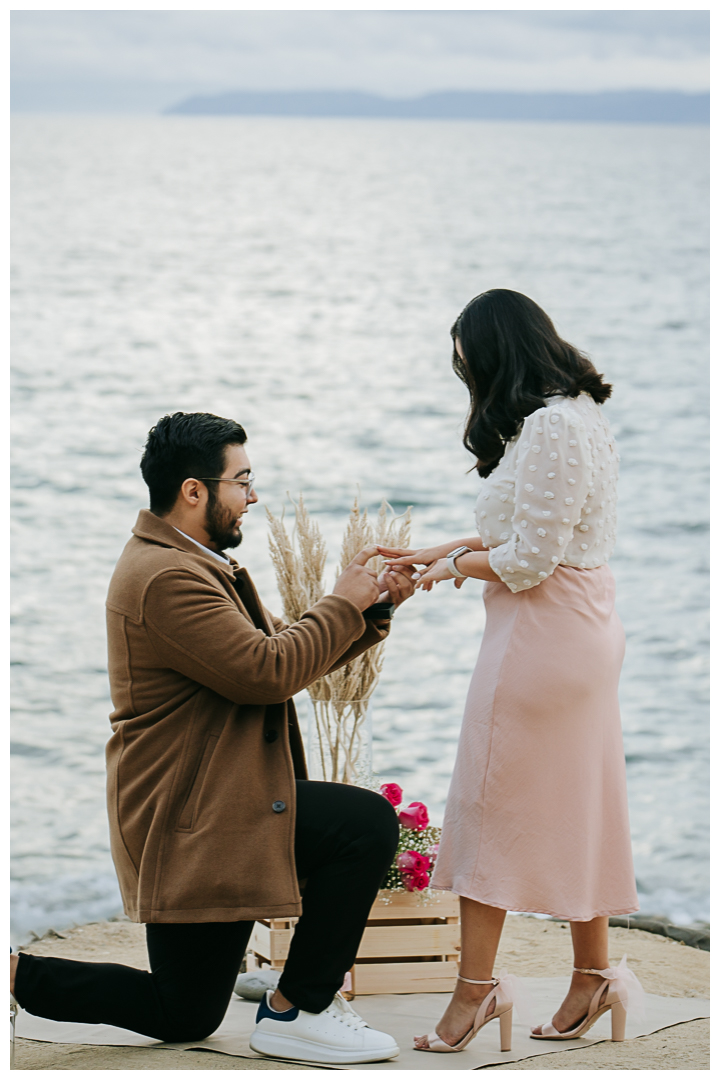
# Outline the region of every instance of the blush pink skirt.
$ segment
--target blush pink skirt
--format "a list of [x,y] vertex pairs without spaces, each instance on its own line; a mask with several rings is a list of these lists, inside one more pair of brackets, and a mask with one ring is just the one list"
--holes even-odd
[[614,604],[615,583],[608,565],[588,571],[559,566],[541,585],[513,594],[503,583],[485,583],[486,629],[467,699],[437,861],[431,885],[502,909],[549,914],[577,921],[638,911],[630,841],[623,743],[618,700],[618,683],[626,641]]

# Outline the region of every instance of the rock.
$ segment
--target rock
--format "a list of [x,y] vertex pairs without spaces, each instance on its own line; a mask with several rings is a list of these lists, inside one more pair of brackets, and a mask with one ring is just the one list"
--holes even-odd
[[671,938],[682,942],[687,945],[710,952],[710,936],[708,932],[690,927],[680,927],[669,925],[666,931],[666,935]]
[[276,989],[281,972],[267,968],[263,968],[250,972],[240,974],[235,984],[234,991],[236,995],[246,1000],[255,1001],[260,1001],[268,989]]
[[610,926],[641,930],[670,938],[688,946],[710,952],[710,928],[709,923],[699,922],[689,926],[677,926],[671,923],[669,919],[663,916],[653,915],[645,915],[641,913],[633,916],[619,917],[610,917],[609,922]]

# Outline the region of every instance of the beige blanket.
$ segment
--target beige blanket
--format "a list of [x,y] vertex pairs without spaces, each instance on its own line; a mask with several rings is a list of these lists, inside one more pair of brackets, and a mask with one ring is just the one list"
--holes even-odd
[[[512,1062],[539,1055],[582,1048],[610,1037],[610,1013],[605,1014],[591,1030],[592,1037],[563,1042],[540,1041],[529,1038],[529,1026],[516,1018],[513,1029],[513,1050],[507,1054],[499,1051],[499,1024],[490,1022],[463,1053],[456,1054],[420,1053],[412,1049],[412,1036],[432,1030],[443,1011],[450,995],[438,994],[382,995],[355,998],[352,1006],[373,1026],[391,1033],[401,1047],[400,1056],[392,1062],[336,1067],[367,1070],[476,1069],[489,1065]],[[201,1042],[182,1044],[164,1044],[119,1028],[48,1021],[21,1011],[17,1023],[17,1036],[39,1041],[96,1045],[145,1046],[173,1049],[202,1049],[245,1058],[259,1057],[249,1047],[248,1040],[253,1028],[257,1006],[233,997],[224,1021],[215,1034]],[[702,998],[667,998],[647,993],[645,1019],[628,1018],[628,1038],[636,1038],[674,1025],[709,1016],[709,1002]],[[533,1023],[549,1020],[567,989],[567,978],[524,978],[523,983],[531,1000]]]

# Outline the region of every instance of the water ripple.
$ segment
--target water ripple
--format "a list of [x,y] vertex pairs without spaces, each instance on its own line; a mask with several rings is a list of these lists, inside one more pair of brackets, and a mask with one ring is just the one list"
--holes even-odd
[[[687,127],[187,118],[23,117],[14,120],[13,367],[13,934],[110,914],[120,905],[109,856],[103,775],[109,711],[103,607],[108,578],[146,494],[137,468],[146,431],[166,411],[200,409],[237,417],[246,426],[261,499],[276,512],[302,489],[336,558],[345,515],[357,491],[372,505],[388,495],[398,511],[414,504],[414,538],[419,544],[471,532],[476,484],[460,440],[467,395],[450,368],[448,327],[471,295],[496,285],[526,291],[550,311],[562,333],[588,351],[616,388],[607,407],[622,457],[619,542],[613,564],[628,647],[621,688],[635,859],[643,906],[681,921],[707,917],[707,324],[707,132]],[[471,583],[460,592],[437,589],[398,613],[374,711],[376,769],[442,814],[467,687],[485,624],[479,589]],[[242,553],[270,607],[279,610],[261,503],[249,518]]]

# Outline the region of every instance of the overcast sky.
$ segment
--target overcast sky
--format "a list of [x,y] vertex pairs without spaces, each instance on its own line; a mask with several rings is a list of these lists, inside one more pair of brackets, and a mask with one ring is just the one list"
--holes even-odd
[[356,89],[394,96],[408,96],[444,89],[563,90],[654,89],[707,90],[709,81],[709,13],[696,11],[75,11],[14,11],[11,16],[13,107],[19,109],[99,111],[108,110],[157,111],[191,94],[236,89]]

